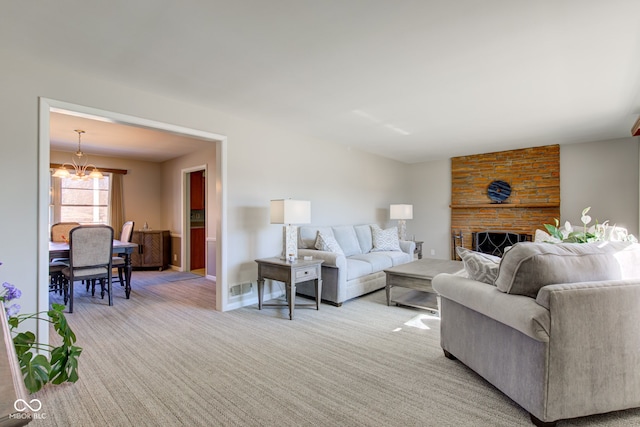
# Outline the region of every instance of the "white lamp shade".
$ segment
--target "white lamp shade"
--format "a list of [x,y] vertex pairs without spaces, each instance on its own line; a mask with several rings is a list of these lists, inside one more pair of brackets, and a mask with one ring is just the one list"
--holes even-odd
[[271,200],[270,213],[270,224],[309,224],[311,221],[310,201],[306,201],[286,199],[279,200]]
[[400,220],[413,219],[413,206],[409,204],[391,204],[390,207],[390,219],[396,219]]

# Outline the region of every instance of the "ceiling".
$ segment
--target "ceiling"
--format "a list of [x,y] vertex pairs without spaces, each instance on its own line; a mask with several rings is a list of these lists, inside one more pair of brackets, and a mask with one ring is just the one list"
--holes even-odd
[[55,111],[50,113],[50,146],[52,150],[76,152],[78,145],[78,134],[74,130],[85,130],[81,137],[81,148],[89,154],[116,157],[124,157],[138,160],[154,162],[162,162],[188,154],[197,150],[207,143],[200,139],[168,132],[118,123],[100,117],[92,116],[66,111]]
[[[0,47],[51,62],[70,66],[80,72],[184,100],[252,120],[266,121],[307,136],[342,144],[408,163],[440,159],[454,156],[550,144],[586,142],[628,137],[640,110],[640,0],[551,0],[535,1],[493,0],[248,0],[236,1],[112,0],[108,2],[71,0],[54,2],[3,1]],[[133,150],[137,142],[129,137],[127,149]],[[75,142],[74,125],[65,129]],[[87,128],[87,145],[92,136]]]

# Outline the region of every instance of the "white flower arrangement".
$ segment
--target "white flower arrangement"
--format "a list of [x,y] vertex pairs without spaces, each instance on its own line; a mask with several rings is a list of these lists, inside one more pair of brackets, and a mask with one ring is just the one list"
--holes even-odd
[[548,234],[540,230],[536,230],[536,236],[534,240],[553,243],[567,242],[572,243],[585,243],[603,241],[628,241],[638,243],[637,238],[625,229],[616,225],[610,226],[609,220],[589,226],[592,220],[588,214],[591,208],[587,207],[582,212],[581,218],[582,228],[574,228],[567,220],[563,227],[559,227],[560,221],[555,218],[555,226],[550,224],[544,224]]

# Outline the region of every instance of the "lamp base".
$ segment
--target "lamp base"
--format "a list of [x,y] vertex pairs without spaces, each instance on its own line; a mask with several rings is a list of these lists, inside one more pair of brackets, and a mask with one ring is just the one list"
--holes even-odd
[[398,221],[398,236],[400,240],[406,240],[406,220],[401,220],[403,219],[399,220]]
[[297,226],[293,225],[285,225],[283,228],[283,251],[281,259],[289,261],[293,261],[297,260],[298,256],[298,247]]

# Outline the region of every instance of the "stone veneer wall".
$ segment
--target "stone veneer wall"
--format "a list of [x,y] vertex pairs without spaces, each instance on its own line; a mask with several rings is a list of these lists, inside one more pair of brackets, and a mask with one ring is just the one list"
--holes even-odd
[[[543,223],[554,224],[554,218],[560,218],[560,168],[559,145],[546,146],[484,154],[451,158],[452,184],[451,207],[451,233],[462,233],[465,248],[473,248],[472,232],[485,231],[507,231],[534,235],[536,229],[544,229]],[[493,180],[503,180],[511,185],[511,196],[501,204],[492,203],[487,194],[487,188]]]

